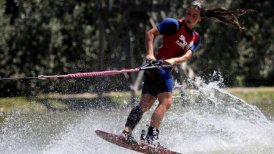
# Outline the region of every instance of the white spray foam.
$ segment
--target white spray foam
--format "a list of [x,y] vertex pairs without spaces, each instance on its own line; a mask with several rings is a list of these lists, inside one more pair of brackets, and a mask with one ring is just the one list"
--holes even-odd
[[[236,97],[219,89],[217,81],[209,84],[204,84],[197,89],[191,90],[185,95],[181,97],[176,97],[172,108],[168,111],[160,129],[160,141],[169,148],[182,153],[230,153],[252,154],[263,153],[269,154],[274,153],[274,122],[267,119],[256,106],[251,105]],[[118,134],[121,133],[130,109],[126,110],[99,110],[91,109],[89,112],[75,118],[79,113],[68,113],[68,115],[57,117],[60,114],[53,113],[52,115],[43,115],[44,119],[37,115],[31,118],[24,119],[20,118],[16,115],[11,115],[1,128],[1,138],[0,149],[1,153],[41,153],[50,154],[54,153],[58,154],[77,153],[127,154],[130,153],[135,154],[136,152],[121,148],[105,141],[95,135],[95,129],[101,129]],[[134,132],[137,140],[141,130],[145,128],[145,124],[148,124],[153,108],[147,113],[146,113]],[[49,116],[52,118],[45,118],[45,116]],[[67,120],[68,116],[70,116],[70,120]]]

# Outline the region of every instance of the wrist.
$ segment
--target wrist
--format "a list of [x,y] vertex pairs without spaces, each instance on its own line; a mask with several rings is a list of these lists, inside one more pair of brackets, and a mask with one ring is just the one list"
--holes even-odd
[[174,65],[175,63],[174,59],[168,59],[164,61],[165,63],[170,65]]

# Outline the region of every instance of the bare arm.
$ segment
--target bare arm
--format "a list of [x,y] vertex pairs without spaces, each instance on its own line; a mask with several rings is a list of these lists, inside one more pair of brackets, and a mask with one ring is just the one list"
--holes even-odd
[[153,28],[149,30],[146,34],[146,39],[145,43],[146,47],[146,59],[149,60],[156,60],[155,56],[154,55],[154,51],[153,42],[155,37],[159,35],[160,35],[160,33],[156,27],[153,27]]
[[180,64],[189,60],[192,56],[192,51],[190,50],[188,50],[183,56],[174,58],[166,59],[165,62],[172,65]]

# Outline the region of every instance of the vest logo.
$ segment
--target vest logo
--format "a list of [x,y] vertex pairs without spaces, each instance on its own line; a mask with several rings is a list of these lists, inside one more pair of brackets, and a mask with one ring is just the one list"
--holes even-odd
[[177,41],[176,40],[176,44],[180,46],[180,47],[184,49],[187,45],[188,44],[184,36],[185,35],[181,35]]

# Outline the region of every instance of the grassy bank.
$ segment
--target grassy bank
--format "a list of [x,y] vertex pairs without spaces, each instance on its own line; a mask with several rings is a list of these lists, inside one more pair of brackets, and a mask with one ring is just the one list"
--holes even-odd
[[23,112],[29,112],[33,110],[38,111],[46,111],[46,109],[43,105],[25,97],[13,97],[9,98],[0,98],[0,112],[10,112],[15,110],[19,110]]
[[230,88],[226,89],[227,91],[236,96],[252,104],[265,102],[274,103],[274,87],[260,87],[258,88]]
[[100,98],[95,94],[89,93],[64,95],[55,93],[54,94],[40,95],[33,97],[29,98],[22,96],[18,97],[0,98],[0,121],[1,123],[1,118],[8,114],[12,112],[20,111],[20,113],[24,113],[37,112],[41,113],[49,111],[56,111],[79,110],[85,110],[91,108],[97,108],[102,105],[106,108],[108,108],[128,105],[131,99],[131,96],[129,92],[124,92],[122,93],[106,93]]
[[[20,97],[4,98],[0,98],[0,116],[15,111],[19,111],[24,113],[31,112],[40,112],[38,113],[49,111],[54,111],[77,110],[81,110],[99,106],[103,103],[105,107],[112,106],[123,106],[128,105],[128,102],[130,102],[131,98],[130,92],[117,93],[114,92],[110,93],[105,93],[102,98],[98,98],[96,94],[86,93],[80,94],[62,95],[58,94],[40,95],[32,98]],[[274,88],[267,88],[264,87],[260,88],[229,88],[225,90],[230,93],[252,104],[257,103],[270,104],[274,107]],[[262,105],[266,108],[270,105]]]
[[41,113],[42,112],[46,112],[47,110],[45,106],[32,100],[25,97],[13,97],[11,98],[0,98],[0,123],[3,121],[6,115],[12,112],[20,111],[20,113],[24,113],[37,112]]

